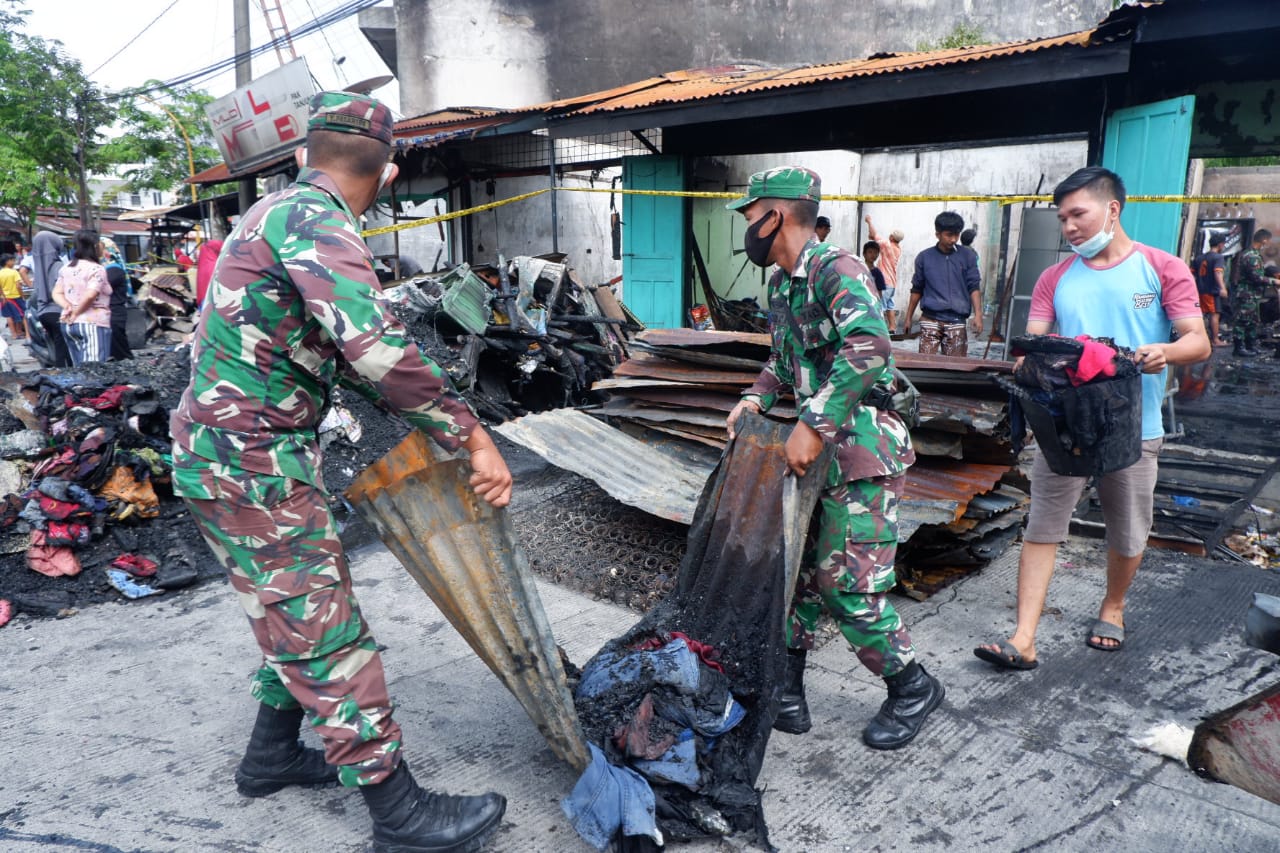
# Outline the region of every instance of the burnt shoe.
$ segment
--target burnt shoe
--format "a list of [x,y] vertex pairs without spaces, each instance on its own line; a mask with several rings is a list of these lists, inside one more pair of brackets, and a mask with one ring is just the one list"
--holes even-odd
[[235,774],[238,793],[248,797],[259,797],[271,794],[291,785],[313,788],[331,787],[338,784],[337,768],[325,763],[323,750],[305,747],[298,739],[304,712],[300,709],[279,710],[264,704],[259,706],[258,715],[248,748]]
[[863,731],[863,740],[871,748],[886,750],[902,748],[915,738],[927,717],[942,701],[945,691],[941,683],[913,660],[900,674],[885,678],[889,695],[877,714]]
[[454,796],[436,793],[419,787],[405,762],[401,761],[394,772],[380,783],[359,787],[373,820],[373,847],[376,853],[471,853],[480,849],[497,828],[505,811],[506,799],[495,793],[473,796]]
[[786,685],[780,699],[780,706],[772,728],[790,734],[804,734],[811,729],[811,719],[804,692],[803,677],[806,660],[806,651],[802,649],[787,649],[787,662]]

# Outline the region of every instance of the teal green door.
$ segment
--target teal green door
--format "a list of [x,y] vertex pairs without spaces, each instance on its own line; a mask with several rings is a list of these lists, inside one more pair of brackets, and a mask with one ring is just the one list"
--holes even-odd
[[[1109,117],[1106,125],[1102,165],[1120,175],[1129,195],[1180,195],[1185,192],[1194,102],[1194,95],[1118,110]],[[1181,219],[1182,205],[1177,203],[1137,203],[1125,207],[1121,220],[1127,234],[1134,240],[1177,254]]]
[[[678,328],[684,325],[685,242],[684,199],[679,197],[623,195],[623,299],[630,309],[649,328]],[[623,159],[623,184],[626,189],[651,190],[684,190],[683,160],[677,156],[627,157]]]

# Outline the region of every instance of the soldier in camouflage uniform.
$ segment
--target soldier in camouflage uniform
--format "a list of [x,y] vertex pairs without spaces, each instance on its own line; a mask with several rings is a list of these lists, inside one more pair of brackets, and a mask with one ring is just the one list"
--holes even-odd
[[1257,344],[1261,326],[1261,304],[1266,298],[1268,288],[1276,286],[1280,281],[1266,275],[1262,252],[1269,244],[1272,238],[1271,232],[1260,228],[1253,236],[1251,248],[1242,254],[1240,261],[1240,273],[1236,291],[1233,322],[1234,355],[1248,357],[1258,356]]
[[[328,92],[314,95],[297,183],[254,204],[227,239],[211,283],[191,352],[192,380],[172,418],[175,492],[184,497],[208,544],[227,572],[265,658],[251,685],[260,708],[248,749],[235,775],[240,792],[257,797],[291,785],[359,785],[373,818],[375,850],[474,850],[501,820],[506,803],[498,794],[454,798],[420,789],[400,756],[400,728],[394,720],[379,652],[353,593],[348,566],[326,499],[316,432],[336,382],[391,407],[448,450],[470,450],[473,487],[482,498],[499,507],[509,502],[511,477],[498,451],[440,369],[406,339],[404,327],[379,303],[371,253],[360,236],[357,220],[397,170],[389,161],[393,117],[384,105],[366,96]],[[324,743],[324,753],[302,747],[297,738],[304,711]]]
[[745,250],[758,266],[779,265],[769,284],[772,348],[768,364],[729,417],[729,429],[745,410],[768,411],[787,388],[795,393],[800,419],[784,446],[789,468],[800,476],[818,458],[825,442],[836,447],[792,602],[788,631],[788,678],[775,728],[800,735],[811,727],[802,684],[806,650],[812,649],[818,618],[824,610],[832,616],[864,666],[887,682],[889,697],[862,735],[872,748],[893,749],[907,745],[944,696],[943,686],[917,663],[911,637],[886,595],[896,582],[894,566],[898,536],[897,511],[907,468],[916,460],[904,419],[888,405],[894,384],[889,334],[870,274],[861,261],[847,251],[811,237],[821,192],[819,176],[805,168],[784,167],[752,175],[746,196],[728,205],[747,217]]

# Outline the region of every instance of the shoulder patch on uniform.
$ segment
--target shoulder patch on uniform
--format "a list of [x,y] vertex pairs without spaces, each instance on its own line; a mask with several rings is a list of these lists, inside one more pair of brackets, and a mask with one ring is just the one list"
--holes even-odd
[[1156,298],[1156,294],[1152,293],[1134,293],[1133,300],[1135,309],[1140,310],[1150,307],[1154,302]]

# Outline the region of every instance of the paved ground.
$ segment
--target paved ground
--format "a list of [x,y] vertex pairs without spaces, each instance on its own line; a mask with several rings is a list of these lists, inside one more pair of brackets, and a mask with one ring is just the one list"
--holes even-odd
[[[884,695],[838,641],[816,651],[809,690],[816,723],[809,736],[775,736],[760,780],[774,842],[783,851],[906,850],[1275,850],[1280,808],[1236,789],[1203,781],[1182,767],[1132,747],[1126,737],[1166,717],[1189,723],[1280,678],[1274,658],[1242,647],[1238,625],[1252,589],[1280,592],[1280,579],[1255,569],[1155,553],[1148,555],[1129,615],[1131,643],[1121,654],[1104,654],[1086,649],[1081,635],[1101,589],[1096,543],[1073,541],[1053,590],[1040,645],[1044,665],[1030,674],[993,672],[970,654],[975,643],[996,636],[1010,625],[1016,549],[992,567],[924,603],[900,602],[931,668],[948,684],[948,699],[916,744],[896,755],[869,752],[857,735]],[[238,797],[230,780],[252,721],[253,707],[245,688],[256,659],[253,644],[229,588],[218,583],[172,599],[97,606],[62,621],[16,622],[0,631],[0,659],[6,662],[0,716],[10,721],[0,785],[0,849],[7,851],[363,851],[369,823],[358,795],[345,790],[286,791],[262,800]],[[560,814],[558,800],[575,781],[568,768],[557,763],[522,712],[385,550],[376,546],[355,555],[357,589],[382,643],[408,752],[420,776],[453,791],[499,790],[511,800],[504,824],[491,849],[505,851],[586,851]],[[541,595],[558,638],[578,663],[635,618],[632,613],[544,584]],[[691,851],[730,849],[710,843],[686,846]]]

